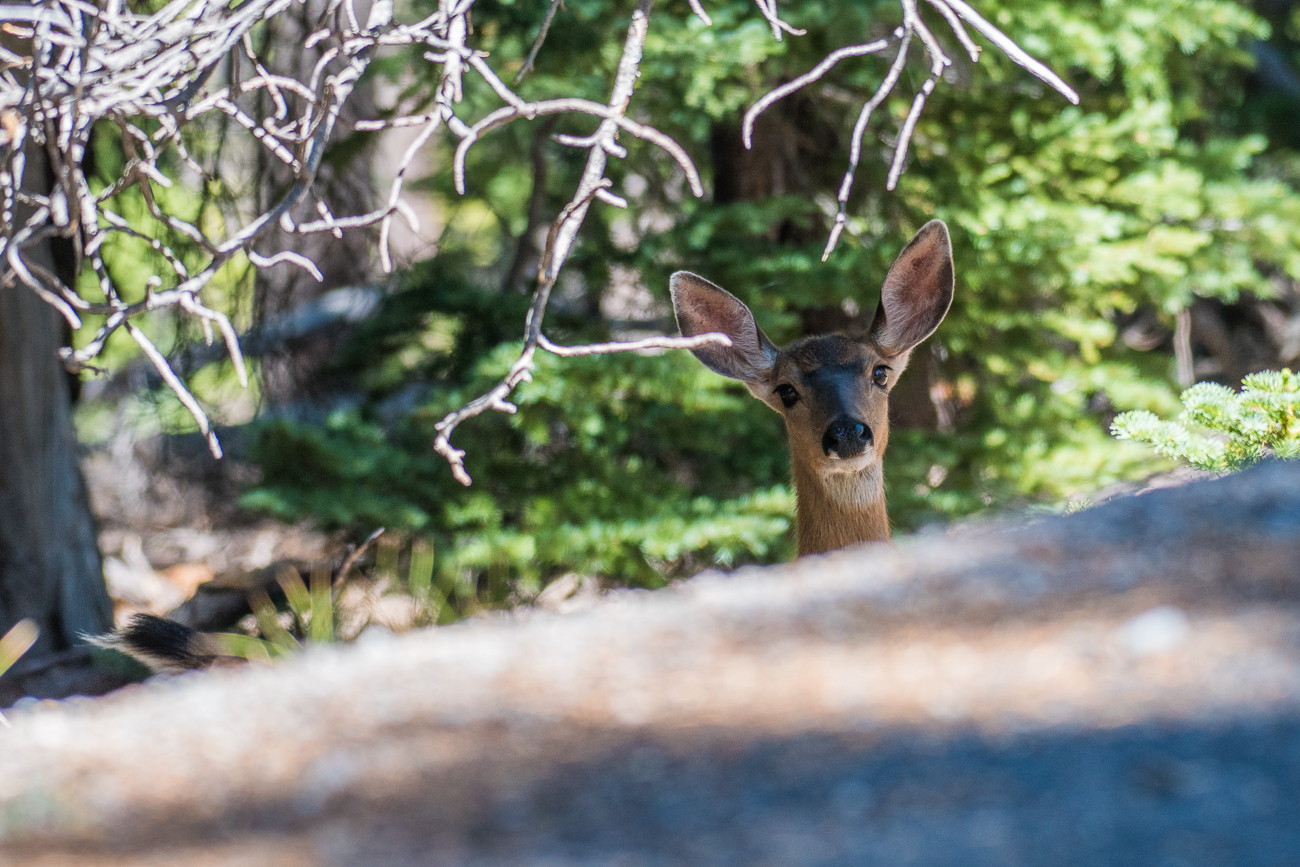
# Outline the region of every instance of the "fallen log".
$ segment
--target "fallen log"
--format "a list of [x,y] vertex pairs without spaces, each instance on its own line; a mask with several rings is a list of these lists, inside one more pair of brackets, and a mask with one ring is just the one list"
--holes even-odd
[[38,703],[9,713],[13,728],[0,735],[0,863],[55,864],[688,865],[1282,864],[1300,862],[1300,527],[1300,464],[1279,464],[1019,526],[967,528],[770,568],[701,577],[662,592],[625,592],[580,613],[488,620],[312,650],[282,665],[161,677],[101,699]]

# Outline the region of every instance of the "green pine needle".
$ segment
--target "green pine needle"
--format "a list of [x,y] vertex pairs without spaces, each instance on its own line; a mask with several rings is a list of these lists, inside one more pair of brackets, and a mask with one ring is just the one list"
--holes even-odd
[[1126,412],[1116,417],[1110,428],[1118,439],[1132,439],[1149,445],[1160,454],[1185,461],[1200,469],[1223,473],[1238,471],[1266,458],[1293,459],[1300,457],[1300,427],[1297,423],[1297,413],[1300,408],[1300,377],[1288,369],[1251,374],[1244,378],[1240,393],[1215,383],[1199,383],[1182,392],[1181,399],[1185,408],[1176,421],[1164,421],[1147,411]]

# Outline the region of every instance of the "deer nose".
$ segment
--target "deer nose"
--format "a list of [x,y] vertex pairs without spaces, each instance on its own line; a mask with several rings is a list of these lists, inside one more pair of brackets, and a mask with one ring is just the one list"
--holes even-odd
[[842,416],[830,424],[823,436],[822,443],[824,452],[829,458],[848,459],[862,454],[873,441],[873,435],[869,427],[864,423],[851,417]]

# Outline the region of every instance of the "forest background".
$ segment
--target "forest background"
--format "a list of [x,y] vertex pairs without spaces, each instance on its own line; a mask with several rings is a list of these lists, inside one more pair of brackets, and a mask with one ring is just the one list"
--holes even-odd
[[[711,2],[707,27],[684,1],[656,5],[632,109],[681,142],[703,174],[706,197],[691,197],[681,167],[659,149],[635,139],[607,171],[628,209],[593,206],[559,282],[548,319],[549,337],[568,344],[673,332],[666,277],[685,267],[738,294],[777,343],[871,314],[888,264],[920,225],[936,216],[951,226],[958,279],[954,307],[938,332],[918,350],[895,393],[885,482],[897,531],[987,510],[1034,504],[1056,507],[1166,467],[1147,447],[1111,438],[1109,422],[1125,409],[1175,415],[1180,388],[1206,378],[1235,386],[1246,373],[1296,363],[1300,339],[1300,3],[1214,0],[988,0],[979,11],[1060,73],[1082,96],[1075,107],[993,49],[972,65],[941,26],[934,29],[955,59],[918,122],[898,189],[885,189],[899,125],[928,70],[916,61],[868,130],[844,236],[825,264],[821,261],[858,107],[886,73],[889,57],[856,58],[765,112],[745,149],[740,118],[756,99],[844,44],[891,33],[902,14],[896,0],[788,3],[781,16],[808,33],[778,39],[750,2]],[[586,154],[555,143],[554,134],[588,135],[592,121],[564,118],[510,123],[469,151],[464,196],[452,189],[450,140],[435,146],[420,186],[437,215],[428,255],[381,279],[365,231],[336,243],[322,285],[234,262],[210,290],[248,333],[335,287],[365,285],[377,290],[377,308],[353,325],[254,354],[252,391],[238,389],[231,363],[200,354],[183,371],[238,461],[257,470],[241,484],[243,509],[363,536],[382,525],[430,557],[444,618],[528,596],[567,571],[598,575],[615,583],[648,587],[713,566],[789,559],[793,498],[780,419],[736,384],[710,373],[685,351],[565,359],[541,354],[532,380],[515,391],[518,414],[489,413],[464,423],[455,435],[475,484],[464,489],[431,447],[437,420],[495,384],[516,357],[543,233],[573,192]],[[563,94],[605,100],[632,4],[566,0],[518,93],[531,99]],[[125,420],[137,434],[184,434],[194,422],[167,389],[118,393],[88,388],[77,414],[81,440],[92,447]],[[546,3],[477,0],[475,37],[501,71],[521,70],[547,13]],[[382,157],[376,132],[351,131],[326,154],[326,181],[365,200]],[[426,105],[439,83],[396,52],[371,65],[371,93]],[[259,166],[199,190],[168,190],[173,208],[272,196],[274,174]],[[125,285],[166,268],[148,245],[121,238],[105,246],[105,263]],[[175,359],[198,337],[192,322],[161,312],[143,327]],[[119,139],[96,136],[96,171],[115,178],[126,157]],[[105,357],[110,377],[139,367],[137,345],[119,338]],[[477,117],[496,104],[488,88],[466,89],[464,116]],[[258,34],[271,47],[302,41],[287,25]],[[220,156],[223,140],[215,126],[191,149]]]

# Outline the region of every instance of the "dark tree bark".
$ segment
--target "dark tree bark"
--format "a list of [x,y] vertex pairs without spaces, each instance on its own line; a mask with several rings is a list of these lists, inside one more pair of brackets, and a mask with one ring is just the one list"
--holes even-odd
[[528,293],[541,254],[534,236],[547,218],[546,201],[546,191],[548,172],[546,148],[558,122],[558,116],[552,116],[539,121],[534,128],[530,154],[533,176],[533,185],[527,208],[527,225],[515,244],[515,252],[507,275],[502,285],[503,292],[524,294]]
[[[103,578],[95,525],[79,463],[76,438],[72,422],[69,379],[55,352],[65,341],[65,324],[55,310],[17,282],[0,290],[0,632],[24,617],[34,620],[42,633],[30,656],[66,649],[78,641],[79,634],[103,632],[111,627],[111,605]],[[38,149],[30,148],[28,177],[44,178],[44,162]],[[48,243],[36,259],[57,272],[71,270],[71,262],[54,262]]]

